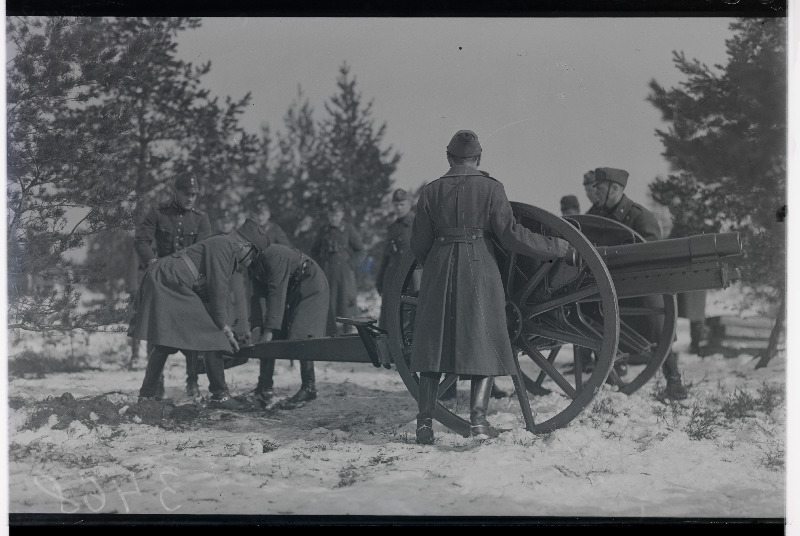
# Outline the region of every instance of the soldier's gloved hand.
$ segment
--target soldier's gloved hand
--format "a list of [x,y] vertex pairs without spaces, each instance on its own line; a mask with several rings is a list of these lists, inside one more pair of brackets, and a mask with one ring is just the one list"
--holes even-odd
[[569,242],[560,238],[554,237],[551,239],[556,250],[556,255],[559,257],[566,257],[568,249],[571,249]]
[[261,342],[267,342],[273,340],[273,331],[269,329],[265,330],[262,336]]
[[232,347],[235,353],[239,352],[240,348],[232,329],[226,325],[222,330]]
[[566,253],[564,257],[566,264],[570,266],[579,266],[584,261],[576,249],[570,246],[567,249]]
[[251,339],[254,344],[257,344],[261,342],[262,332],[262,328],[259,326],[257,326],[251,329]]

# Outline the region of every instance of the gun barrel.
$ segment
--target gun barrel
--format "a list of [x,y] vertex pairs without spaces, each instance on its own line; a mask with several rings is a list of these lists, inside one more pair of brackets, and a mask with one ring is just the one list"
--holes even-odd
[[613,246],[605,246],[596,248],[609,270],[641,269],[646,268],[668,268],[678,266],[683,266],[712,261],[717,261],[722,258],[742,256],[743,248],[741,238],[738,232],[698,235],[685,238],[670,239],[644,243]]

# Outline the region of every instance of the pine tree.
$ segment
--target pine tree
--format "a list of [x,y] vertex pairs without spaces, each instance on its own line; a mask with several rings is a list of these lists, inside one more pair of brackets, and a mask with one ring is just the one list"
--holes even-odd
[[[669,160],[674,173],[653,183],[650,191],[655,200],[669,207],[677,230],[690,234],[701,232],[740,231],[744,241],[745,258],[742,264],[743,281],[750,286],[754,294],[779,302],[779,311],[773,334],[773,344],[782,325],[786,288],[785,284],[786,250],[784,222],[780,215],[785,212],[786,196],[787,89],[786,20],[779,18],[764,19],[739,19],[729,26],[735,35],[726,41],[728,63],[710,68],[696,59],[689,61],[683,53],[674,52],[674,64],[687,78],[677,88],[665,89],[653,79],[648,100],[660,110],[670,128],[656,131],[665,148],[663,155]],[[767,362],[776,350],[772,343],[765,355]]]
[[[64,253],[83,244],[89,236],[121,225],[130,219],[123,204],[129,193],[114,180],[116,170],[123,166],[126,159],[118,150],[117,141],[127,133],[127,117],[107,114],[97,114],[89,126],[84,126],[78,118],[100,96],[96,88],[110,79],[125,77],[131,72],[130,63],[139,57],[135,51],[122,58],[99,30],[99,19],[41,18],[7,18],[7,36],[11,58],[7,64],[7,219],[9,326],[33,329],[69,329],[74,325],[96,325],[99,315],[75,314],[78,297],[73,282],[81,277],[81,271],[64,260]],[[28,284],[31,277],[62,278],[61,289],[37,290]]]
[[[114,252],[120,235],[131,235],[140,214],[168,191],[175,173],[189,169],[207,186],[202,200],[215,207],[219,193],[237,189],[253,165],[257,138],[244,132],[237,123],[249,101],[249,94],[237,101],[227,97],[222,105],[202,87],[202,77],[211,69],[209,63],[197,67],[176,58],[177,33],[199,27],[199,18],[113,18],[53,19],[14,18],[7,21],[7,35],[16,53],[8,66],[8,102],[9,281],[15,281],[10,296],[12,325],[33,329],[54,324],[47,318],[57,297],[51,292],[34,300],[21,282],[30,274],[58,268],[64,274],[64,252],[91,242],[89,251]],[[133,255],[109,255],[106,259],[92,258],[89,269],[68,271],[76,283],[88,282],[87,274],[127,272],[127,266],[116,269],[100,266],[100,262],[130,264]],[[80,325],[76,315],[59,321],[62,330]],[[93,318],[108,321],[114,316],[106,312]]]
[[341,202],[355,223],[361,222],[368,211],[379,208],[385,195],[391,189],[393,181],[391,176],[395,171],[401,156],[390,146],[382,148],[387,127],[386,123],[376,126],[372,114],[372,102],[364,103],[361,94],[356,90],[356,78],[351,76],[349,66],[345,63],[340,67],[337,81],[338,93],[332,96],[324,105],[328,116],[320,124],[320,134],[326,175],[322,178],[319,195],[323,207],[335,201]]

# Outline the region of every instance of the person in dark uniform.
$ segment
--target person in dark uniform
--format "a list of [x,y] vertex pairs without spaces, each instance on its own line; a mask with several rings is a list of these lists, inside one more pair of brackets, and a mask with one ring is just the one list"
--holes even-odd
[[[393,192],[392,201],[397,219],[388,226],[386,242],[376,276],[376,289],[382,297],[384,289],[388,289],[397,268],[404,254],[409,250],[412,224],[414,216],[411,210],[411,200],[408,193],[402,189],[398,189]],[[387,320],[387,310],[382,300],[379,322],[379,326],[385,329]],[[418,290],[417,287],[411,290]]]
[[[329,325],[326,332],[330,335],[336,334],[337,328],[335,320],[335,316],[348,317],[357,316],[356,296],[357,292],[355,275],[356,255],[364,249],[360,235],[353,225],[343,220],[344,214],[344,209],[341,204],[335,202],[329,207],[328,214],[329,222],[320,229],[311,251],[311,257],[315,259],[323,270],[327,278],[330,288],[330,308]],[[346,334],[350,329],[346,326],[340,329]]]
[[[134,238],[134,247],[139,257],[141,267],[145,269],[157,260],[211,236],[211,226],[207,215],[194,207],[199,193],[199,183],[191,173],[184,173],[176,178],[173,189],[174,193],[173,199],[167,203],[154,208],[146,214],[142,222],[137,226]],[[199,388],[197,384],[196,362],[197,356],[194,352],[185,353],[186,363],[186,393],[190,396],[199,396]],[[164,396],[163,376],[159,384],[159,396]],[[148,355],[153,348],[148,347]]]
[[[638,232],[647,242],[661,240],[661,230],[655,215],[641,205],[630,200],[624,193],[629,176],[628,172],[620,169],[603,167],[595,169],[595,190],[599,201],[598,210],[598,215],[615,220]],[[666,379],[666,397],[678,400],[687,398],[687,391],[683,385],[678,367],[678,360],[677,353],[670,351],[662,367],[663,373]],[[663,318],[649,316],[648,321],[652,341],[656,338],[663,324]],[[661,296],[648,296],[641,298],[633,298],[642,304],[656,307],[664,305]]]
[[253,219],[257,222],[259,226],[270,240],[271,244],[280,244],[291,247],[294,246],[282,228],[278,224],[271,221],[271,210],[268,203],[263,199],[258,201]]
[[176,352],[202,352],[211,395],[210,406],[230,409],[240,409],[243,405],[230,396],[224,374],[223,352],[239,351],[239,343],[231,327],[230,286],[231,278],[239,265],[248,266],[259,252],[265,250],[269,243],[254,221],[248,219],[237,231],[213,236],[157,260],[148,267],[139,290],[138,299],[139,307],[135,325],[131,326],[131,336],[146,340],[154,346],[149,354],[145,376],[139,393],[140,401],[157,399],[158,381],[168,356]]
[[473,131],[461,130],[454,135],[446,149],[446,155],[450,168],[445,175],[425,186],[420,195],[412,228],[411,249],[423,269],[415,323],[414,341],[410,361],[410,371],[420,373],[416,438],[420,444],[431,444],[434,440],[432,421],[441,373],[451,373],[471,378],[470,409],[470,435],[477,438],[495,437],[499,432],[490,426],[486,417],[494,376],[516,374],[506,321],[504,288],[495,258],[492,237],[496,238],[505,250],[550,261],[568,254],[568,241],[539,235],[516,223],[502,183],[478,169],[482,151],[477,137]]
[[[272,244],[260,253],[250,269],[254,290],[251,308],[252,342],[257,343],[273,340],[292,340],[324,337],[326,332],[329,310],[329,286],[324,273],[315,261],[297,249],[280,244]],[[261,359],[259,379],[255,392],[255,399],[263,408],[270,405],[274,395],[273,389],[274,359]],[[287,400],[291,403],[307,402],[317,398],[313,361],[300,360],[301,385],[300,390]]]
[[565,195],[560,200],[560,209],[563,217],[575,215],[579,215],[581,213],[578,198],[574,195]]
[[594,170],[590,170],[583,175],[583,185],[585,193],[591,204],[591,207],[587,210],[586,214],[591,215],[598,215],[600,211],[599,201],[595,189],[595,174]]

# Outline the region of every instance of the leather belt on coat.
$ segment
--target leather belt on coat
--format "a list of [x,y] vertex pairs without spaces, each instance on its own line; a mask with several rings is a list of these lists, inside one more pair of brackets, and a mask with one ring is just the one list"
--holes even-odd
[[184,251],[180,251],[173,254],[173,257],[181,258],[192,274],[195,280],[192,289],[201,299],[201,300],[206,302],[209,300],[209,296],[207,282],[205,276],[199,274],[199,271],[194,263]]
[[473,242],[490,234],[489,232],[478,228],[444,228],[436,231],[435,234],[435,240],[441,244],[458,243],[456,242],[467,243]]

